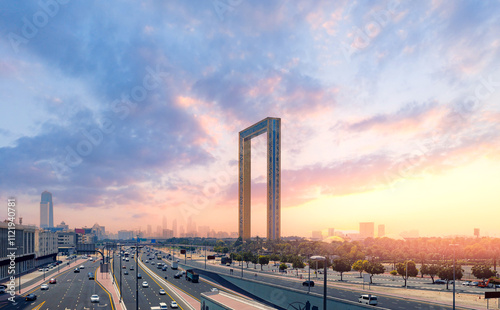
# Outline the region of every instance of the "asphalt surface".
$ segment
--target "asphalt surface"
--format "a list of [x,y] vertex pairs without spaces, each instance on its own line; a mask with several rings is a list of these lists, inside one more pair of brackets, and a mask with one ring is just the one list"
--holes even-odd
[[[46,280],[43,284],[48,284],[49,288],[48,290],[41,290],[40,286],[34,288],[29,291],[22,294],[23,299],[17,299],[16,305],[10,302],[0,309],[33,309],[37,310],[50,309],[71,309],[108,310],[113,309],[109,295],[96,281],[88,279],[88,272],[95,272],[100,263],[86,261],[80,264],[85,267],[78,273],[74,273],[74,268],[68,270],[57,274],[57,268],[54,273],[45,276]],[[29,293],[34,293],[38,298],[34,301],[27,301],[23,298]],[[92,303],[90,297],[94,294],[100,295],[100,303]],[[49,284],[50,277],[56,278],[57,283],[53,284]],[[28,281],[25,285],[29,285]]]
[[[453,307],[422,301],[416,301],[377,293],[378,299],[378,306],[383,308],[404,310],[417,309],[453,309]],[[244,278],[261,281],[273,284],[286,288],[292,288],[306,292],[308,291],[307,286],[302,286],[302,281],[306,281],[306,277],[300,281],[297,281],[284,277],[262,273],[258,273],[256,269],[243,267]],[[357,301],[359,296],[367,293],[351,289],[337,288],[328,287],[327,292],[328,296],[339,298],[352,301]],[[241,276],[241,267],[235,266],[230,267],[208,263],[206,269],[221,274],[230,274],[230,269],[233,269],[233,276]],[[311,292],[323,295],[323,280],[310,278],[315,281],[315,286],[311,288]],[[205,269],[205,263],[187,259],[187,263],[199,269]],[[175,256],[180,259],[180,263],[184,263],[184,257]],[[461,307],[456,307],[456,309],[468,309]],[[368,290],[368,284],[364,287]]]

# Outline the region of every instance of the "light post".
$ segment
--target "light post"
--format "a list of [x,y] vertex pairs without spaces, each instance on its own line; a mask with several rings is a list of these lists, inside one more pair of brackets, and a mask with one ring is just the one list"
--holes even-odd
[[122,246],[120,243],[120,257],[119,255],[120,259],[120,302],[122,299]]
[[308,261],[309,259],[308,266],[308,284],[309,282],[308,287],[308,293],[310,293],[310,268],[311,263],[310,259],[310,255],[308,255]]
[[405,285],[405,289],[407,289],[408,275],[408,258],[406,261],[405,273],[406,271]]
[[326,310],[327,308],[327,261],[326,257],[322,256],[313,256],[309,259],[316,261],[323,261],[324,267],[324,281],[323,306],[323,310]]
[[451,244],[448,246],[452,246],[454,251],[453,252],[453,310],[455,310],[455,305],[456,307],[455,300],[455,259],[456,261],[455,254],[455,250],[457,245],[458,247],[458,244]]

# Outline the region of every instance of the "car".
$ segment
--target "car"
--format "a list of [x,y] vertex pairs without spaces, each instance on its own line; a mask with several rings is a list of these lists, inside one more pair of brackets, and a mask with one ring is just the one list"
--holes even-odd
[[126,266],[122,266],[122,269],[126,269]]
[[50,287],[46,284],[42,284],[40,288],[42,290],[48,290],[49,288]]
[[211,288],[211,292],[217,292],[220,291],[216,288]]
[[473,281],[475,282],[472,282],[468,285],[473,286],[478,286],[479,282],[477,281]]
[[143,278],[142,277],[142,276],[139,272],[137,275],[138,280],[139,279]]
[[160,289],[159,291],[159,295],[165,295],[166,293],[164,289]]
[[88,275],[88,279],[90,280],[94,280],[95,279],[94,274],[95,273],[89,272]]
[[134,270],[134,266],[130,266],[130,270]]
[[123,274],[125,275],[129,275],[128,271],[126,269]]
[[301,284],[304,286],[307,286],[314,287],[314,281],[313,281],[307,280],[309,281],[305,281]]
[[149,287],[149,286],[147,282],[148,281],[144,281],[143,280],[142,287],[145,288]]
[[168,269],[166,265],[162,267],[162,271],[166,271]]
[[174,301],[172,301],[170,305],[172,309],[173,308],[178,308],[178,304]]
[[48,272],[49,270],[49,268],[45,268],[45,271]]
[[146,260],[145,263],[149,263],[149,260]]
[[96,302],[99,303],[99,296],[97,294],[93,294],[90,298],[92,303]]
[[39,268],[38,271],[43,272],[45,270],[43,268]]
[[174,276],[174,278],[178,279],[181,278],[182,274],[178,272],[178,274],[177,272]]
[[162,303],[159,304],[159,309],[162,310],[168,310],[168,308],[167,304],[162,302]]
[[438,279],[434,281],[434,284],[446,284],[446,281],[441,279]]
[[32,301],[36,300],[37,296],[36,295],[32,293],[33,294],[28,294],[25,298],[26,301]]
[[2,294],[6,293],[5,289],[2,287],[0,287],[0,294]]
[[80,269],[84,269],[86,267],[84,265],[80,265],[79,267]]
[[80,271],[80,269],[79,268],[75,268],[74,271],[74,273],[79,273]]
[[51,278],[49,281],[50,284],[56,284],[57,282],[58,281],[54,278]]
[[466,281],[462,283],[462,285],[467,286],[471,285],[470,284],[470,281]]
[[361,303],[363,303],[369,305],[376,305],[378,304],[378,300],[377,296],[371,295],[362,295],[358,298],[358,302]]

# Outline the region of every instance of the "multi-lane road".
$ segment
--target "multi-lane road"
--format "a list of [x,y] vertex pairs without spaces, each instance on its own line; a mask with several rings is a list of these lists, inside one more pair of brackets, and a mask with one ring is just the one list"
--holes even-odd
[[[384,308],[393,309],[451,309],[454,307],[423,301],[413,300],[381,294],[376,294],[379,295],[379,306]],[[298,280],[285,277],[262,273],[257,273],[255,269],[251,268],[243,268],[243,277],[254,280],[258,280],[276,285],[282,287],[300,290],[307,292],[309,288],[302,285],[302,281],[307,279]],[[328,296],[339,298],[352,301],[357,301],[361,293],[355,289],[350,288],[330,287],[329,285],[327,292]],[[222,265],[207,264],[207,269],[218,274],[231,274],[237,276],[241,275],[241,270],[237,267],[230,267]],[[315,281],[315,286],[310,288],[312,292],[322,295],[323,291],[322,280],[311,279]],[[193,260],[188,260],[187,263],[192,266],[199,269],[205,269],[205,262]],[[184,258],[180,258],[180,263],[184,262]],[[460,307],[455,307],[458,309],[467,309]],[[389,277],[388,281],[392,282]],[[423,283],[422,285],[428,285]],[[434,285],[437,287],[440,285]]]
[[[88,279],[88,272],[95,273],[99,263],[87,261],[83,261],[77,266],[81,265],[85,267],[79,273],[75,273],[73,268],[57,274],[56,269],[50,273],[45,275],[46,280],[42,283],[48,285],[48,289],[42,290],[40,285],[28,291],[23,291],[22,298],[17,298],[15,303],[8,301],[0,303],[0,309],[33,309],[37,310],[42,309],[57,309],[66,310],[64,309],[112,310],[111,300],[109,295],[101,286],[97,281]],[[30,281],[23,284],[25,288],[43,278],[43,272],[34,271],[40,274]],[[24,297],[31,293],[35,294],[37,298],[33,301],[26,301]],[[90,297],[96,293],[101,301],[92,303]],[[51,277],[55,279],[56,283],[49,283]]]

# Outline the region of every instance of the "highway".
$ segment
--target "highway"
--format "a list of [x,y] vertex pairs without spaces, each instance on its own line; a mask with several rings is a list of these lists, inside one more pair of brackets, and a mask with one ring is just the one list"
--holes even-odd
[[[79,264],[84,266],[80,273],[74,273],[74,267],[62,273],[57,274],[57,268],[52,270],[56,272],[49,275],[46,273],[46,281],[43,283],[49,286],[49,290],[41,290],[39,286],[28,291],[24,291],[22,295],[23,299],[17,299],[18,301],[15,305],[7,301],[0,309],[33,309],[37,310],[50,309],[72,309],[109,310],[113,309],[109,295],[96,281],[88,279],[87,272],[95,272],[100,263],[86,261]],[[28,293],[34,293],[38,298],[34,301],[26,301],[24,298]],[[92,303],[90,297],[94,294],[100,295],[100,303]],[[42,272],[34,271],[40,274],[38,278],[26,283],[26,286],[43,276]],[[51,277],[55,278],[58,283],[52,284],[48,284]]]
[[[410,309],[452,309],[452,306],[446,306],[429,302],[421,301],[417,301],[376,293],[378,297],[378,306],[385,308],[405,310]],[[306,292],[309,289],[301,284],[306,278],[298,281],[294,278],[290,278],[277,275],[262,273],[258,273],[254,268],[243,268],[244,278],[261,281],[287,288],[292,288]],[[357,301],[359,296],[361,295],[361,291],[349,288],[331,287],[329,285],[327,292],[328,296],[339,298],[352,301]],[[213,271],[219,274],[230,274],[230,269],[233,269],[233,275],[237,276],[241,276],[241,269],[237,266],[228,267],[218,264],[207,263],[207,270]],[[311,288],[311,292],[323,295],[323,280],[310,278],[315,281],[315,286]],[[203,261],[187,260],[187,264],[194,266],[199,269],[205,269],[205,264]],[[179,258],[182,264],[185,260],[177,255],[175,259]],[[456,307],[456,309],[467,309],[460,307]],[[254,276],[257,272],[257,277]]]

